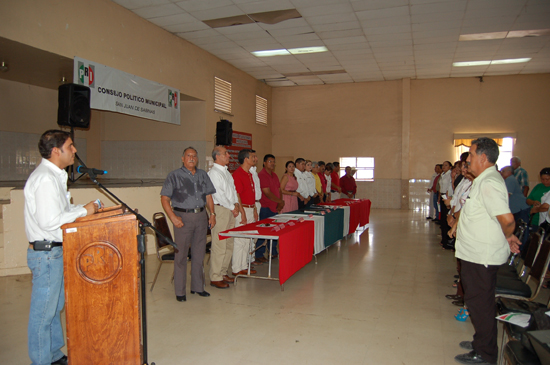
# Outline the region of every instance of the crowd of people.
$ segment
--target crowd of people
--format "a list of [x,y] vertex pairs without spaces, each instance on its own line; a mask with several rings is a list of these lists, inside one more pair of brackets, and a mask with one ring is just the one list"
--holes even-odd
[[[499,153],[498,146],[493,139],[481,138],[473,141],[469,152],[465,152],[454,164],[448,161],[436,165],[428,190],[430,194],[430,213],[427,218],[440,225],[440,244],[443,249],[455,251],[457,273],[454,287],[458,288],[455,294],[445,295],[460,309],[455,319],[463,321],[470,317],[475,330],[474,341],[462,341],[459,346],[471,352],[455,356],[457,362],[465,364],[491,364],[497,362],[497,334],[495,301],[496,279],[498,267],[507,261],[510,253],[518,253],[527,249],[529,233],[544,227],[547,232],[550,225],[548,210],[550,202],[550,167],[540,170],[540,183],[530,192],[528,173],[521,166],[521,158],[512,157],[509,165],[498,170],[496,163]],[[528,226],[521,242],[514,234],[514,229],[522,223]]]
[[[280,213],[290,212],[342,197],[354,199],[357,188],[351,167],[346,167],[346,175],[341,177],[339,162],[308,161],[302,158],[286,162],[285,171],[280,180],[275,171],[275,157],[269,153],[263,157],[263,170],[258,172],[256,166],[259,159],[253,149],[242,149],[238,155],[239,167],[231,174],[228,169],[230,154],[224,146],[217,146],[212,150],[213,166],[207,173],[197,168],[198,161],[196,149],[190,147],[185,150],[182,158],[183,166],[169,174],[161,191],[161,201],[166,214],[173,224],[175,240],[178,247],[175,257],[174,283],[176,299],[181,302],[186,300],[187,253],[191,246],[191,293],[206,297],[210,295],[205,289],[203,266],[207,228],[211,227],[212,241],[209,277],[211,286],[219,289],[228,289],[235,276],[256,274],[255,266],[267,263],[265,240],[258,240],[252,248],[249,239],[235,238],[219,239],[220,232],[268,218]],[[275,243],[270,254],[273,259],[278,257],[277,246]]]

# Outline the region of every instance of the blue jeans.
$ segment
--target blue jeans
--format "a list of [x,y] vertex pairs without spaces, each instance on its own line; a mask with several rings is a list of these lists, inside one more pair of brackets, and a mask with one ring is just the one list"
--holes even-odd
[[[268,208],[264,207],[263,206],[260,210],[259,219],[261,220],[269,218],[278,214],[279,213],[273,212]],[[256,260],[257,259],[263,257],[266,250],[266,246],[259,248],[255,253]],[[272,255],[278,255],[277,246],[278,241],[274,240],[272,244]],[[256,243],[256,247],[258,247],[263,244],[265,240],[263,239],[258,239]]]
[[49,365],[64,356],[60,349],[64,346],[63,330],[61,326],[60,313],[64,306],[63,255],[63,247],[55,247],[50,251],[35,251],[31,249],[27,249],[27,262],[33,276],[33,281],[28,329],[28,352],[33,365]]

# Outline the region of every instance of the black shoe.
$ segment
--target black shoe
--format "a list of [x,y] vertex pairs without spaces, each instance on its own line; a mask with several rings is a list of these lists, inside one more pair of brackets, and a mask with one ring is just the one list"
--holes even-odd
[[68,359],[66,355],[65,355],[56,361],[51,363],[51,365],[68,365]]
[[459,299],[452,302],[452,304],[456,306],[463,307],[464,305],[465,304],[463,299]]
[[487,362],[481,358],[482,357],[475,352],[476,351],[472,351],[468,353],[455,356],[455,361],[462,364],[476,364],[485,365],[489,365],[492,363]]
[[454,275],[454,278],[458,279],[459,277],[459,275]]
[[447,299],[456,300],[462,299],[462,296],[458,295],[454,295],[448,294],[450,295],[445,295],[445,296]]
[[184,296],[176,296],[177,301],[181,302],[185,302],[186,300],[186,295],[182,295]]
[[473,350],[472,342],[470,341],[463,341],[459,343],[459,345],[460,347],[466,350]]
[[202,297],[209,297],[210,295],[211,294],[205,291],[199,292],[191,291],[191,294],[197,294]]

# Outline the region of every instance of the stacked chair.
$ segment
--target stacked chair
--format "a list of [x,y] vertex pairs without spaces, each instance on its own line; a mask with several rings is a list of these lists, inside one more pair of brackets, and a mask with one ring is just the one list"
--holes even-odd
[[[548,304],[544,305],[534,301],[540,293],[550,261],[550,240],[544,240],[544,230],[540,229],[531,234],[528,248],[523,257],[510,260],[511,265],[503,265],[498,273],[496,290],[497,304],[499,314],[514,312],[530,314],[532,318],[529,327],[524,328],[508,323],[503,323],[502,340],[501,345],[500,360],[505,359],[506,363],[514,365],[536,365],[540,363],[531,346],[526,334],[527,331],[546,329],[545,315],[541,316],[547,310]],[[505,338],[510,341],[505,345]],[[535,321],[535,317],[541,319]]]

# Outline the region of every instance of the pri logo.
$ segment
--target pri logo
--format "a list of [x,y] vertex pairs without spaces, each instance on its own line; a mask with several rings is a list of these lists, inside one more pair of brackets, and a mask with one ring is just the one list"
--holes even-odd
[[178,93],[177,91],[173,91],[169,89],[168,92],[168,103],[169,107],[173,107],[172,106],[176,109],[178,108]]
[[79,84],[87,86],[91,88],[95,87],[94,81],[95,83],[95,66],[93,65],[88,65],[88,67],[85,67],[84,63],[79,61],[78,64],[78,80]]

